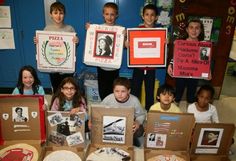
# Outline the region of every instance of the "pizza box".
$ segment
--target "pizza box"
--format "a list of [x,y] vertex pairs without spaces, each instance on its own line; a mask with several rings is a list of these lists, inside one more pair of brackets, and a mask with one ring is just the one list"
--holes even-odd
[[226,123],[218,123],[214,124],[210,123],[196,123],[194,130],[192,143],[191,146],[190,150],[191,160],[194,161],[227,161],[229,160],[228,155],[235,129],[235,125],[234,124]]
[[195,122],[193,114],[185,113],[168,113],[162,112],[150,111],[147,115],[147,122],[145,127],[146,129],[146,134],[144,138],[144,156],[146,161],[163,160],[169,160],[176,159],[179,161],[190,161],[189,150],[190,141],[193,127]]
[[[81,112],[79,113],[74,114],[70,114],[70,112],[58,111],[47,111],[47,116],[46,120],[47,128],[47,145],[44,152],[44,160],[54,160],[63,159],[60,157],[64,157],[70,160],[68,156],[74,155],[79,159],[83,160],[84,159],[85,137],[85,132],[84,134],[85,128],[85,114]],[[56,156],[59,158],[54,158]],[[73,160],[73,158],[70,159]]]
[[45,114],[43,108],[44,100],[44,96],[36,95],[1,95],[0,98],[0,160],[25,160],[36,161],[41,160],[43,146],[46,140],[45,118]]
[[[118,108],[110,107],[103,105],[97,105],[91,104],[91,121],[92,125],[91,132],[91,143],[87,149],[86,155],[87,160],[107,160],[108,158],[93,158],[93,154],[99,157],[108,156],[113,157],[117,154],[119,158],[129,161],[130,160],[134,160],[133,137],[133,132],[132,128],[134,120],[134,108],[120,107]],[[109,158],[111,160],[114,158]]]

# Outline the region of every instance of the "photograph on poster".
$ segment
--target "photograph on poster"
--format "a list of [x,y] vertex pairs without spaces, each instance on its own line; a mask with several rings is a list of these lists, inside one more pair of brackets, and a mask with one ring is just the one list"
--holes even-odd
[[64,120],[60,112],[57,112],[57,113],[50,115],[47,117],[48,119],[49,124],[52,126],[56,126],[56,125],[61,123],[65,121]]
[[17,106],[19,107],[13,107],[12,110],[12,114],[13,122],[27,122],[29,119],[28,111],[28,107],[23,107]]
[[70,146],[72,146],[80,144],[84,142],[84,140],[82,136],[81,132],[76,132],[78,133],[75,133],[66,137],[67,144]]
[[66,137],[63,135],[55,131],[51,131],[51,132],[48,139],[50,142],[54,144],[61,145],[61,146],[64,145]]
[[210,52],[210,48],[204,47],[200,47],[200,57],[199,55],[200,59],[201,60],[209,60]]
[[124,117],[108,116],[104,116],[103,119],[103,142],[121,143],[124,143],[125,141],[126,123],[126,118]]
[[115,41],[114,38],[114,33],[110,33],[98,32],[95,34],[97,34],[96,45],[95,44],[96,49],[95,56],[111,58],[113,58],[114,50],[113,51],[114,41]]
[[200,132],[200,133],[197,146],[200,147],[219,147],[223,133],[223,130],[225,129],[217,128],[202,128]]
[[165,148],[167,135],[165,134],[149,133],[148,132],[147,139],[147,147],[160,148]]
[[79,118],[81,117],[77,114],[71,114],[70,117],[70,121],[74,127],[75,126],[76,126],[80,128],[82,126],[83,122],[82,118]]

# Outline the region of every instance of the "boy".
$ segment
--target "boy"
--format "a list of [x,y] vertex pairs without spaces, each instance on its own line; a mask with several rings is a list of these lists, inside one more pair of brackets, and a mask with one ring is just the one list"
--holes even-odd
[[[145,102],[145,108],[148,112],[150,107],[154,102],[154,96],[155,76],[155,68],[134,68],[133,72],[132,87],[132,94],[139,98],[141,94],[141,93],[142,82],[144,81],[145,85],[145,95],[146,93]],[[139,28],[153,28],[157,27],[155,25],[158,18],[158,13],[157,8],[156,6],[152,4],[147,4],[143,9],[143,13],[142,18],[144,22],[143,25],[139,26]]]
[[175,98],[175,91],[173,87],[165,84],[161,86],[160,86],[157,91],[157,100],[160,101],[151,106],[150,111],[153,111],[168,112],[181,113],[181,110],[173,103]]
[[[75,32],[75,30],[72,26],[65,24],[64,23],[64,17],[66,12],[65,7],[62,3],[57,1],[57,2],[52,3],[50,7],[50,16],[52,20],[52,24],[51,25],[47,25],[44,29],[44,31],[64,32]],[[53,91],[54,94],[57,90],[62,80],[67,77],[73,77],[73,73],[69,74],[57,73],[50,73],[50,79]],[[73,42],[77,44],[78,44],[79,40],[77,36],[76,35],[73,39]],[[34,39],[34,42],[37,43],[37,39],[38,38]]]
[[102,104],[107,105],[111,107],[133,107],[135,110],[135,121],[133,127],[134,137],[134,145],[139,147],[140,145],[138,138],[138,137],[142,136],[144,131],[143,126],[144,121],[146,117],[146,113],[142,107],[138,99],[138,98],[130,94],[130,81],[126,78],[122,77],[118,77],[118,78],[114,80],[113,87],[113,93],[107,96],[101,103]]

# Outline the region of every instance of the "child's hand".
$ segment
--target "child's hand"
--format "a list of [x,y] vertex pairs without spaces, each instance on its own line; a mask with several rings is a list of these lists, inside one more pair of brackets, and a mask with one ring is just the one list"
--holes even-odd
[[34,44],[38,44],[38,37],[34,36],[33,38]]
[[167,70],[167,72],[172,78],[173,74],[173,65],[171,64],[169,64]]
[[85,25],[85,29],[87,30],[90,26],[90,23],[88,21]]
[[135,121],[133,125],[133,132],[134,134],[137,130],[138,128],[139,130],[140,124],[140,123],[136,121]]
[[79,112],[80,112],[80,108],[72,108],[70,112],[70,114],[75,114]]
[[72,40],[74,42],[72,43],[78,44],[79,42],[79,38],[76,36],[74,36]]
[[92,127],[92,123],[91,120],[88,120],[88,127],[91,132]]
[[127,41],[125,41],[125,47],[128,48],[129,48],[129,42]]

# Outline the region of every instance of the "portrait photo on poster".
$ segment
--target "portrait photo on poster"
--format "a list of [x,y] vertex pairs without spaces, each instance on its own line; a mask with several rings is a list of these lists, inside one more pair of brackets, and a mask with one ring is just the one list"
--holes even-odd
[[24,107],[19,106],[15,107],[12,107],[12,114],[13,122],[27,122],[29,120],[28,107]]
[[114,41],[115,36],[114,33],[98,32],[96,33],[95,48],[95,53],[94,51],[95,55],[93,56],[97,57],[101,57],[112,58],[114,57],[114,47],[115,39]]
[[160,148],[165,148],[166,144],[167,135],[165,134],[149,133],[147,135],[147,147]]
[[210,52],[210,48],[206,47],[200,47],[200,60],[209,60]]
[[220,144],[224,129],[218,128],[202,128],[200,132],[200,133],[197,146],[200,147],[216,147],[218,148]]

